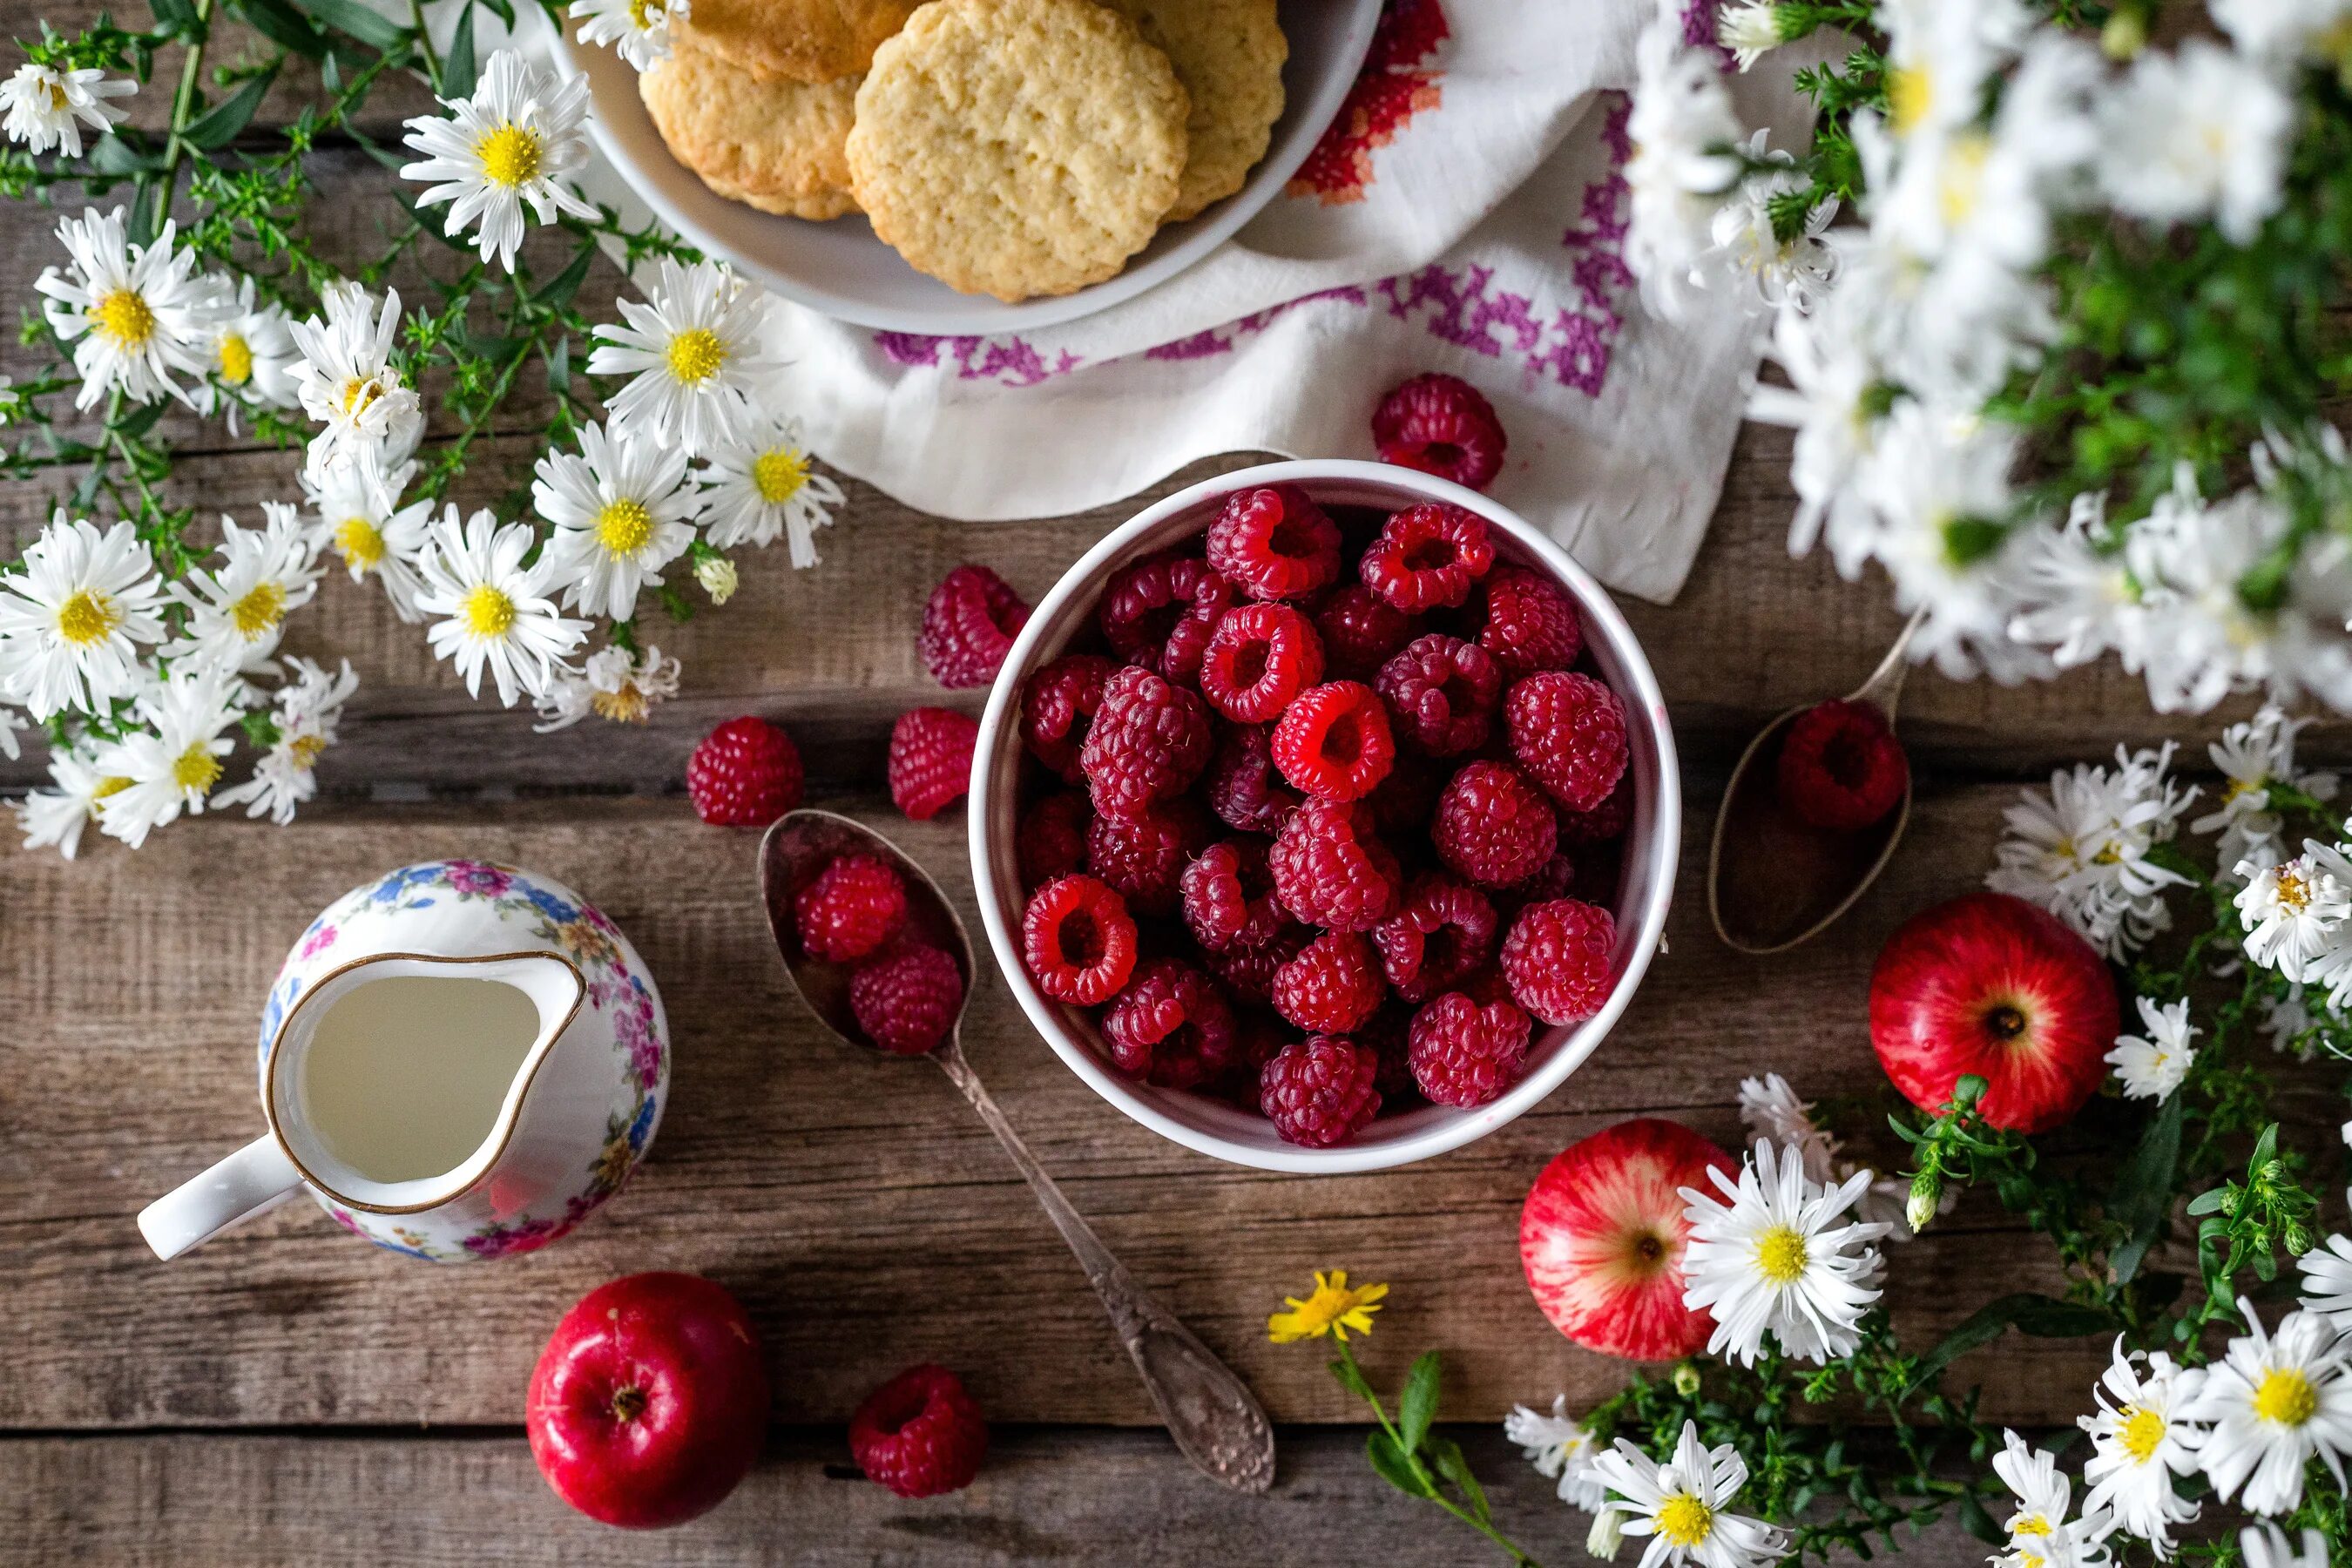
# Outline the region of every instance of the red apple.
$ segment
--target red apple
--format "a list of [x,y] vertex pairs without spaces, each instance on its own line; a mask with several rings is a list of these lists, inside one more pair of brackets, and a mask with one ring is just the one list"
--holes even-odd
[[2032,1134],[2066,1123],[2097,1089],[2121,1024],[2115,984],[2104,960],[2084,939],[2046,911],[2011,895],[1979,891],[1932,908],[1900,927],[1879,955],[1871,984],[1870,1019],[1873,1046],[1894,1085],[1922,1110],[1941,1110],[1964,1075],[1979,1075],[1988,1085],[1977,1107],[1992,1126]]
[[1703,1350],[1714,1324],[1707,1312],[1685,1307],[1683,1260],[1687,1237],[1683,1186],[1713,1192],[1706,1173],[1712,1167],[1736,1173],[1737,1163],[1713,1142],[1673,1121],[1638,1118],[1610,1127],[1574,1144],[1549,1163],[1533,1184],[1523,1208],[1519,1238],[1524,1271],[1538,1305],[1555,1326],[1572,1342],[1606,1353],[1643,1361],[1670,1361]]
[[584,1296],[561,1321],[537,1363],[529,1391],[527,1424],[531,1449],[543,1475],[563,1501],[601,1522],[626,1528],[661,1528],[696,1518],[722,1501],[748,1473],[762,1445],[769,1410],[769,1387],[757,1338],[742,1308],[725,1289],[698,1276],[655,1271],[618,1279]]

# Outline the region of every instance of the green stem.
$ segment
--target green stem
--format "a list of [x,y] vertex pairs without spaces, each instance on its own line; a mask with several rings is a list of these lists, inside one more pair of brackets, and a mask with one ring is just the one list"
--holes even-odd
[[1399,1452],[1428,1500],[1467,1526],[1484,1535],[1510,1556],[1517,1568],[1541,1568],[1535,1558],[1489,1524],[1453,1502],[1442,1493],[1439,1481],[1422,1462],[1415,1449],[1408,1447],[1376,1395],[1371,1394],[1349,1342],[1338,1338],[1339,1354],[1355,1373],[1354,1383],[1365,1390],[1364,1398],[1376,1420]]
[[431,41],[421,0],[410,0],[409,8],[419,50],[423,56],[431,89],[437,99],[442,94],[442,63]]
[[153,227],[158,230],[172,208],[178,174],[187,147],[183,135],[193,120],[208,36],[208,26],[215,0],[194,0],[198,26],[194,40],[187,47],[174,96],[163,167],[154,181]]

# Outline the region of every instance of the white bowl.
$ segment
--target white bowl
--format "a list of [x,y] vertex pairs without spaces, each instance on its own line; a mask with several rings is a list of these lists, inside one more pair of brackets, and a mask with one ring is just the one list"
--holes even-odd
[[[1136,1121],[1184,1146],[1236,1163],[1269,1170],[1337,1173],[1395,1167],[1454,1149],[1496,1130],[1542,1100],[1598,1047],[1629,1003],[1659,943],[1672,895],[1680,844],[1681,805],[1675,750],[1665,708],[1650,665],[1622,616],[1598,584],[1538,530],[1493,500],[1456,485],[1404,468],[1363,461],[1310,460],[1269,464],[1208,480],[1161,500],[1108,534],[1066,572],[1034,611],[995,682],[980,729],[971,784],[970,826],[976,897],[992,951],[1023,1009],[1066,1066],[1106,1100]],[[1533,1039],[1523,1078],[1499,1099],[1471,1110],[1425,1106],[1376,1120],[1349,1143],[1323,1150],[1286,1143],[1265,1118],[1205,1097],[1129,1079],[1109,1067],[1093,1022],[1083,1010],[1045,998],[1026,973],[1019,933],[1024,899],[1013,847],[1023,747],[1019,732],[1019,697],[1028,673],[1058,655],[1083,631],[1108,578],[1124,564],[1205,531],[1223,498],[1238,489],[1292,482],[1326,505],[1363,505],[1392,510],[1423,501],[1450,502],[1485,517],[1497,533],[1498,555],[1544,572],[1569,592],[1579,609],[1591,658],[1626,706],[1635,805],[1623,850],[1611,998],[1596,1016],[1576,1025],[1546,1028]]]
[[1273,129],[1268,150],[1243,189],[1183,223],[1169,225],[1116,277],[1071,294],[1006,304],[983,296],[966,296],[912,268],[856,214],[820,223],[772,215],[719,196],[669,153],[639,96],[635,72],[610,48],[581,44],[570,21],[556,35],[556,58],[566,74],[585,74],[591,88],[591,135],[627,184],[685,239],[785,298],[846,322],[881,330],[935,335],[992,335],[1066,322],[1136,296],[1191,267],[1241,227],[1278,195],[1339,110],[1370,47],[1381,0],[1279,0],[1278,16],[1290,47],[1284,75],[1286,110]]

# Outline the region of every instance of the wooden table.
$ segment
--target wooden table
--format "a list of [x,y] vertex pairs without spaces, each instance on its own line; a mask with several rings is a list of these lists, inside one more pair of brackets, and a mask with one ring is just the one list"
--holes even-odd
[[[1886,879],[1826,939],[1771,961],[1737,957],[1709,933],[1700,888],[1706,832],[1728,761],[1770,714],[1858,682],[1899,627],[1882,581],[1842,584],[1824,560],[1787,557],[1786,437],[1751,427],[1740,440],[1708,546],[1675,606],[1626,605],[1668,695],[1684,754],[1689,826],[1669,945],[1612,1041],[1539,1110],[1474,1146],[1401,1172],[1317,1180],[1228,1168],[1160,1141],[1099,1101],[1024,1026],[1001,982],[983,977],[965,1032],[970,1055],[1043,1159],[1124,1259],[1251,1381],[1282,1428],[1280,1482],[1268,1500],[1241,1500],[1197,1479],[1171,1451],[1081,1275],[984,1131],[936,1073],[839,1050],[788,997],[753,897],[754,835],[701,826],[681,795],[685,754],[710,723],[748,710],[785,723],[809,760],[812,797],[880,823],[968,900],[961,814],[908,826],[879,791],[888,724],[907,706],[944,701],[913,651],[920,604],[949,567],[984,558],[1033,601],[1088,543],[1142,500],[1244,458],[1196,466],[1132,502],[1034,524],[965,526],[920,517],[856,483],[818,571],[793,574],[780,551],[750,561],[733,605],[650,635],[686,660],[686,692],[641,730],[593,723],[542,739],[525,715],[473,703],[378,596],[331,579],[295,647],[348,654],[366,683],[323,774],[329,795],[288,830],[223,814],[168,827],[136,855],[92,835],[79,863],[0,847],[0,1256],[11,1370],[0,1382],[0,1563],[1292,1563],[1381,1553],[1400,1564],[1480,1561],[1451,1521],[1389,1492],[1364,1466],[1352,1409],[1311,1349],[1268,1344],[1265,1314],[1321,1267],[1392,1284],[1366,1361],[1390,1384],[1421,1348],[1444,1349],[1447,1402],[1513,1532],[1554,1562],[1581,1561],[1582,1527],[1498,1436],[1513,1402],[1594,1401],[1627,1369],[1570,1346],[1541,1319],[1519,1278],[1514,1225],[1528,1179],[1566,1143],[1628,1114],[1667,1114],[1729,1143],[1739,1078],[1778,1068],[1864,1149],[1893,1160],[1864,1026],[1865,974],[1880,942],[1909,912],[1979,882],[2017,779],[2124,742],[2213,733],[2224,717],[2165,723],[2111,667],[2018,691],[1916,676],[1904,712],[1919,784],[1912,835]],[[562,1246],[496,1267],[428,1268],[360,1246],[299,1204],[163,1266],[131,1225],[140,1206],[257,1131],[250,1041],[263,992],[294,934],[335,894],[392,864],[453,852],[522,862],[579,887],[634,936],[664,987],[677,1041],[673,1101],[652,1156],[630,1188]],[[766,1339],[776,1377],[774,1448],[740,1496],[701,1523],[647,1539],[605,1531],[560,1507],[535,1475],[519,1426],[528,1369],[562,1310],[604,1279],[653,1267],[704,1271],[743,1297]],[[849,1469],[840,1425],[874,1384],[926,1358],[958,1367],[996,1425],[992,1461],[975,1488],[947,1500],[900,1504]],[[1902,1332],[1923,1344],[1992,1292],[2050,1280],[2049,1258],[1979,1200],[1894,1257],[1892,1299]],[[2013,1340],[1969,1363],[1994,1419],[2057,1426],[2082,1409],[2102,1348]],[[173,494],[243,516],[292,493],[293,458],[190,426]],[[50,240],[22,216],[5,231],[6,303],[24,306]],[[0,521],[19,540],[47,514],[42,487],[0,487]],[[1980,1559],[1976,1543],[1948,1533],[1905,1559],[1938,1567]],[[530,456],[513,435],[492,442],[485,470]],[[362,195],[385,176],[353,158],[347,177]],[[39,8],[9,0],[17,36]]]

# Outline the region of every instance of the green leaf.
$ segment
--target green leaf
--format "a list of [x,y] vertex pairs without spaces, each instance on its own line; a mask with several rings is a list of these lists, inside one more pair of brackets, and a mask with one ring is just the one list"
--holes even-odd
[[290,0],[291,4],[322,26],[381,51],[402,47],[410,37],[410,30],[375,13],[355,0]]
[[2007,1543],[2009,1534],[1994,1521],[1974,1491],[1962,1491],[1958,1499],[1958,1517],[1963,1527],[1982,1541],[1998,1545]]
[[2181,1141],[2184,1097],[2177,1092],[2168,1098],[2119,1171],[2105,1205],[2108,1214],[2126,1229],[2126,1240],[2111,1254],[2110,1265],[2117,1285],[2130,1282],[2159,1233],[2170,1206]]
[[1328,1365],[1335,1378],[1346,1391],[1359,1398],[1370,1401],[1375,1398],[1373,1392],[1364,1378],[1359,1366],[1351,1358],[1343,1356],[1333,1359]]
[[2098,1333],[2113,1326],[2113,1319],[2105,1312],[2026,1291],[1998,1298],[1958,1326],[1913,1368],[1908,1386],[1914,1389],[1927,1386],[1957,1357],[1993,1342],[2012,1326],[2023,1333],[2038,1337],[2075,1338]]
[[1423,1352],[1412,1363],[1399,1401],[1399,1433],[1407,1452],[1419,1451],[1437,1412],[1442,1371],[1437,1351]]
[[572,379],[570,361],[571,344],[568,334],[557,333],[551,346],[543,348],[549,390],[558,397],[565,395],[570,390]]
[[2209,1189],[2193,1196],[2187,1206],[2187,1212],[2193,1215],[2205,1215],[2213,1214],[2230,1205],[2234,1196],[2228,1185]]
[[236,92],[187,127],[182,136],[189,144],[205,151],[215,151],[228,144],[252,120],[277,73],[275,65],[244,82]]
[[1485,1490],[1472,1472],[1466,1458],[1459,1444],[1448,1437],[1436,1436],[1426,1439],[1426,1449],[1440,1475],[1453,1484],[1469,1504],[1475,1516],[1482,1522],[1491,1521],[1491,1509]]
[[[326,42],[310,22],[294,11],[286,0],[231,0],[231,9],[268,39],[305,57],[331,61]],[[324,84],[333,91],[340,84],[330,76]]]
[[190,0],[151,0],[150,10],[155,20],[157,32],[193,42],[202,38],[206,31],[204,20]]
[[453,99],[471,97],[477,81],[474,7],[469,2],[461,13],[449,44],[444,55],[441,75],[441,96]]
[[1367,1457],[1374,1472],[1393,1488],[1410,1496],[1427,1498],[1433,1495],[1433,1489],[1414,1469],[1387,1431],[1375,1428],[1367,1438]]
[[158,172],[162,166],[160,159],[143,147],[142,143],[118,133],[100,138],[90,151],[90,163],[94,170],[102,174],[124,175]]
[[165,405],[160,402],[144,405],[115,422],[109,429],[129,440],[135,441],[144,437],[160,419]]
[[596,254],[596,249],[593,243],[583,243],[568,267],[532,297],[531,303],[535,308],[551,310],[558,310],[569,303],[586,277]]
[[92,505],[104,480],[105,466],[100,462],[87,469],[73,491],[73,511],[84,512]]

